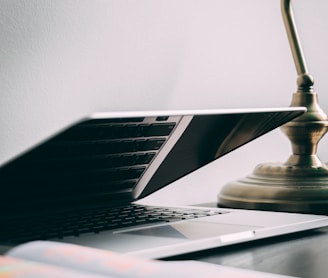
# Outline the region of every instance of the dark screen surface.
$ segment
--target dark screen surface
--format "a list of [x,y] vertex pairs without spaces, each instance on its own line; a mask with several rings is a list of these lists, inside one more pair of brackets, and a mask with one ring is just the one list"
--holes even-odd
[[194,116],[189,124],[160,165],[139,196],[135,196],[134,191],[140,179],[145,173],[149,164],[151,164],[176,128],[177,122],[171,121],[171,117],[145,117],[105,119],[89,119],[72,126],[8,163],[0,168],[0,180],[2,200],[0,206],[2,214],[8,215],[8,211],[37,210],[51,208],[64,208],[93,206],[98,204],[115,205],[129,202],[144,197],[189,173],[194,171],[242,145],[279,126],[303,112],[303,110],[295,111],[288,111],[216,114],[203,114]]
[[192,172],[209,163],[268,132],[288,121],[288,119],[295,117],[295,112],[263,112],[261,113],[231,114],[225,115],[209,115],[195,116],[185,132],[166,158],[145,189],[142,193],[140,197],[144,197],[187,174]]

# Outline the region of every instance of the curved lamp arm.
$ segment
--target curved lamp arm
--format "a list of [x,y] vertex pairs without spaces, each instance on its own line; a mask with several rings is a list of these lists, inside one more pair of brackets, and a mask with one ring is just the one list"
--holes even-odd
[[282,15],[286,30],[294,61],[298,75],[302,75],[307,73],[307,68],[304,57],[302,49],[300,43],[294,19],[292,8],[292,3],[291,5],[292,0],[281,0],[281,7]]

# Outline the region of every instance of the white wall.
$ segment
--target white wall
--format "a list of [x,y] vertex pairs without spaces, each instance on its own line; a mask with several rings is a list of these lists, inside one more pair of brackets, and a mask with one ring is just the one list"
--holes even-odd
[[[1,98],[0,121],[0,165],[74,120],[94,111],[142,110],[173,109],[288,106],[296,86],[296,73],[280,14],[280,0],[106,0],[0,0],[0,86]],[[233,153],[205,169],[169,187],[152,198],[163,200],[189,202],[215,199],[219,187],[226,182],[248,174],[256,164],[265,161],[285,161],[290,154],[289,144],[279,130],[273,132]],[[297,0],[293,6],[310,72],[315,78],[321,106],[328,112],[328,80],[326,76],[328,61],[328,35],[326,31],[328,2],[324,0]],[[319,154],[324,161],[328,161],[327,138],[320,143]],[[190,192],[181,199],[182,192]]]

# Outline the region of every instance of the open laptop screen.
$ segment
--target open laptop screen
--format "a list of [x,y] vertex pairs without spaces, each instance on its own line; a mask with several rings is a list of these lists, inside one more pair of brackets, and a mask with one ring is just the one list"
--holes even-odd
[[110,204],[127,203],[146,196],[172,182],[271,130],[281,125],[305,111],[301,108],[287,108],[283,109],[194,111],[189,112],[97,113],[74,124],[4,165],[0,169],[0,182],[2,190],[2,200],[0,208],[13,210],[46,208],[51,207],[57,208],[91,205],[102,203]]

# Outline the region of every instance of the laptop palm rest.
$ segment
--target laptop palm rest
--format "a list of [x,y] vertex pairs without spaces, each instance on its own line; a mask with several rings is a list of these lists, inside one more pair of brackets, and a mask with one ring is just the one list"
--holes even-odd
[[165,237],[192,240],[202,239],[211,237],[215,237],[227,234],[238,233],[246,231],[252,231],[259,227],[253,226],[239,225],[219,223],[215,223],[199,221],[186,221],[184,222],[174,223],[172,224],[141,229],[137,229],[124,232],[122,233],[145,236]]

